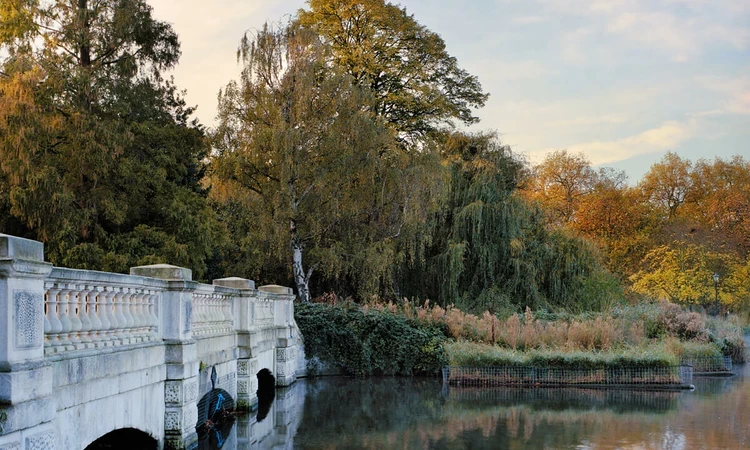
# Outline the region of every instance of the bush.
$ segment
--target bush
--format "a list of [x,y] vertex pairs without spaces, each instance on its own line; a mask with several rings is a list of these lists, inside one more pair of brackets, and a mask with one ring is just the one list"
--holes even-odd
[[342,369],[349,374],[360,376],[377,375],[396,375],[437,374],[447,361],[442,345],[446,338],[439,328],[421,325],[416,321],[394,313],[375,309],[365,310],[351,304],[340,306],[301,303],[295,305],[295,318],[304,339],[306,355],[309,359],[317,358],[326,363]]

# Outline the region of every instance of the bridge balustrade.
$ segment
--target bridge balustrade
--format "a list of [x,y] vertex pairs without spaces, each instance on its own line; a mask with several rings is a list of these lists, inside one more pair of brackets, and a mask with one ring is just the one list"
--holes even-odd
[[167,285],[161,280],[92,271],[55,268],[45,282],[44,350],[46,355],[72,350],[112,347],[160,340],[158,306],[161,293]]
[[[274,374],[278,387],[292,384],[300,372],[298,359],[304,359],[299,331],[295,325],[292,289],[275,285],[256,288],[253,281],[239,278],[225,278],[206,285],[192,280],[190,269],[161,264],[131,268],[130,275],[55,267],[45,262],[42,243],[0,234],[0,450],[47,450],[84,448],[99,437],[118,428],[135,428],[155,436],[165,449],[181,450],[193,447],[196,440],[197,402],[210,386],[207,375],[212,371],[218,372],[218,386],[236,396],[237,405],[252,408],[257,402],[257,373],[263,369]],[[87,423],[86,427],[70,425],[77,422]]]

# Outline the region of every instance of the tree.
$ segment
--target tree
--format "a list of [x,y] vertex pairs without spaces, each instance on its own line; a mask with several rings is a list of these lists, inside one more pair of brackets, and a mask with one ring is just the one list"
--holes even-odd
[[445,141],[443,158],[450,171],[449,197],[432,222],[432,236],[423,258],[413,261],[413,266],[405,270],[412,295],[428,295],[444,305],[454,303],[467,311],[480,313],[484,311],[521,311],[527,306],[534,308],[598,309],[617,291],[616,284],[602,267],[595,249],[584,240],[562,230],[548,231],[546,218],[541,210],[525,201],[518,193],[518,187],[525,182],[527,175],[524,163],[492,134],[475,134],[451,133]]
[[401,178],[404,159],[395,150],[393,134],[373,111],[374,99],[366,87],[357,85],[350,75],[328,63],[329,46],[306,28],[293,23],[279,28],[265,26],[260,32],[243,37],[238,54],[243,66],[240,82],[231,82],[220,96],[219,107],[220,123],[213,138],[218,153],[213,160],[217,198],[251,210],[259,228],[273,242],[267,255],[259,255],[258,262],[272,257],[291,262],[292,272],[300,300],[310,299],[310,281],[317,267],[332,279],[356,269],[355,263],[371,264],[375,271],[387,271],[392,264],[387,241],[398,236],[408,213],[408,187]]
[[582,199],[587,194],[591,192],[596,181],[596,172],[591,168],[591,164],[583,153],[569,154],[567,150],[558,150],[547,155],[542,163],[534,168],[533,175],[529,184],[529,197],[537,201],[550,212],[552,222],[562,226],[574,220]]
[[469,124],[479,122],[470,109],[483,106],[489,96],[482,92],[478,79],[459,67],[456,59],[448,54],[440,36],[421,25],[404,9],[383,0],[309,0],[309,10],[299,10],[299,21],[319,34],[331,47],[330,61],[353,76],[355,83],[368,86],[376,98],[372,110],[398,131],[402,138],[418,140],[454,120]]
[[742,257],[747,257],[750,253],[750,163],[740,156],[735,156],[730,160],[716,159],[712,162],[700,160],[696,163],[691,174],[692,191],[685,205],[686,215],[703,225],[714,235],[712,240],[716,245],[716,249],[731,252],[736,252]]
[[719,274],[718,294],[720,302],[729,306],[739,307],[747,303],[749,290],[746,281],[740,281],[747,272],[747,267],[742,260],[733,255],[713,251],[701,245],[676,243],[671,246],[657,246],[649,252],[643,262],[642,270],[631,277],[633,291],[651,296],[685,304],[698,304],[706,306],[712,305],[716,296],[713,274]]
[[160,74],[176,65],[180,54],[178,38],[170,26],[151,17],[151,8],[143,0],[62,1],[0,0],[0,124],[0,209],[0,227],[47,243],[49,261],[66,266],[122,271],[133,265],[156,261],[192,266],[199,278],[205,273],[215,237],[220,233],[199,182],[202,175],[201,159],[207,150],[201,126],[189,119],[191,112],[173,84]]
[[677,215],[677,210],[686,200],[692,187],[692,180],[690,174],[692,165],[690,161],[682,158],[672,152],[667,152],[660,162],[653,165],[644,177],[640,184],[641,189],[650,201],[664,210],[669,220]]

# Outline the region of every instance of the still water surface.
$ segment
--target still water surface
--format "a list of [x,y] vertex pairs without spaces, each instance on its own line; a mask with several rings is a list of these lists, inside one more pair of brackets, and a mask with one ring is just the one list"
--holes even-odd
[[503,389],[443,388],[439,379],[406,379],[396,378],[368,379],[328,378],[313,380],[300,380],[291,388],[277,391],[275,400],[266,410],[265,419],[258,421],[257,413],[238,419],[224,448],[241,450],[247,448],[342,449],[583,449],[750,449],[750,366],[735,366],[736,378],[694,378],[695,392],[654,392],[554,389]]

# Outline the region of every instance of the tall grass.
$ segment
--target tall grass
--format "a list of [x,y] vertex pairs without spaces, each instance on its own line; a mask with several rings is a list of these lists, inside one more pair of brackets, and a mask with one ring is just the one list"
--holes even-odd
[[503,319],[487,312],[481,315],[466,313],[452,306],[445,307],[431,306],[428,301],[419,306],[405,300],[401,303],[373,303],[364,307],[400,314],[428,326],[436,326],[442,328],[447,336],[454,339],[493,345],[501,349],[515,351],[548,350],[568,353],[577,351],[590,352],[621,352],[631,348],[639,351],[656,346],[676,357],[722,355],[731,356],[736,363],[746,360],[746,350],[741,321],[737,318],[723,319],[713,318],[694,312],[684,310],[678,305],[666,302],[646,303],[630,306],[619,306],[606,313],[586,313],[575,315],[565,313],[533,312],[527,308],[525,314],[513,314]]
[[567,351],[538,349],[526,351],[521,351],[503,348],[493,345],[461,341],[444,343],[450,365],[455,366],[486,367],[497,366],[522,366],[572,368],[642,367],[655,367],[674,366],[679,364],[679,358],[663,345],[657,345],[646,348],[625,348],[617,350],[597,351],[583,351],[579,350]]

